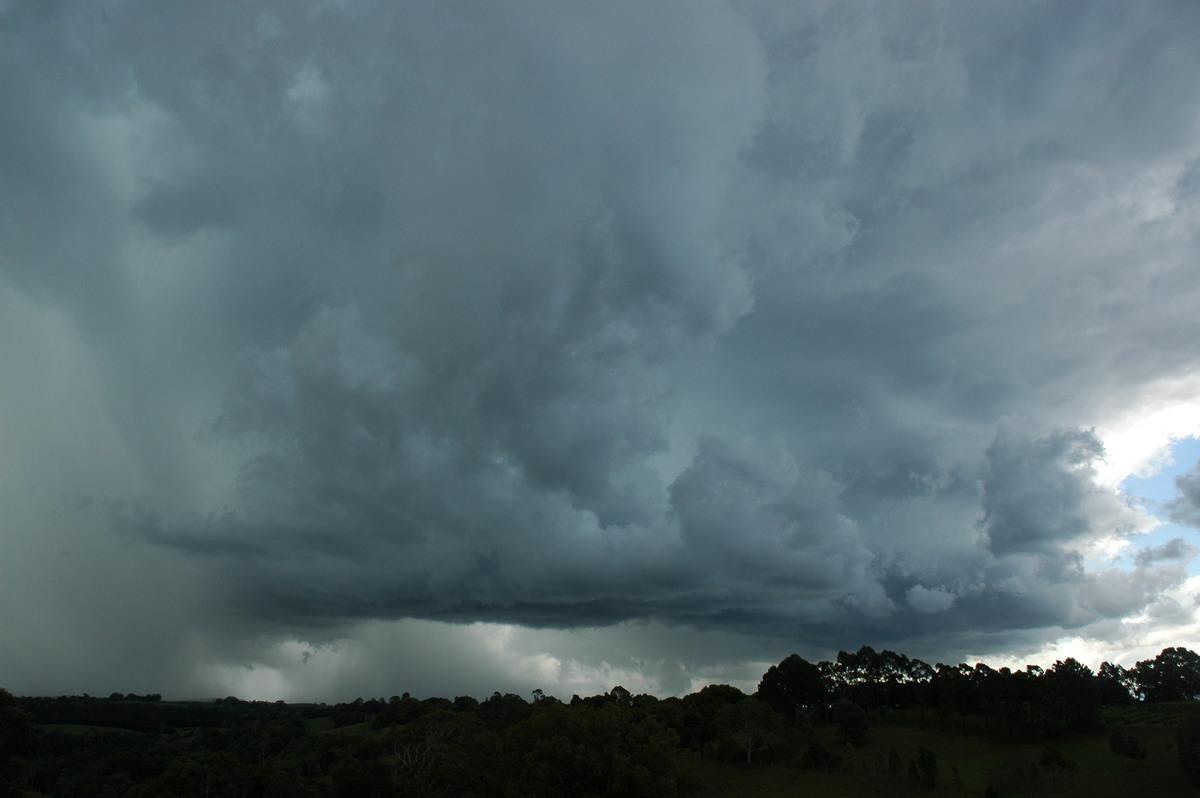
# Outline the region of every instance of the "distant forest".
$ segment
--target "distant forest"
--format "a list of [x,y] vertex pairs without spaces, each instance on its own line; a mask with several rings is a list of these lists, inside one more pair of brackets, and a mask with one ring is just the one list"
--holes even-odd
[[[932,792],[951,795],[1000,796],[996,782],[1034,794],[1075,794],[1041,787],[1077,766],[1063,751],[1072,739],[1105,739],[1108,758],[1142,768],[1149,753],[1130,725],[1130,711],[1159,704],[1183,707],[1169,718],[1175,771],[1200,786],[1200,695],[1200,654],[1177,646],[1128,668],[1106,662],[1095,672],[1072,658],[1022,670],[926,662],[866,646],[817,664],[793,654],[766,671],[752,696],[730,685],[711,685],[681,698],[634,694],[618,685],[604,694],[561,700],[535,689],[529,697],[498,692],[487,698],[362,698],[334,705],[252,701],[230,697],[208,702],[163,701],[159,695],[16,697],[0,689],[0,797],[5,796],[387,796],[647,796],[708,795],[704,771],[722,774],[776,767],[827,774],[845,773],[850,760],[857,778],[870,780],[871,794]],[[978,738],[1040,753],[1002,778],[962,754],[963,768],[948,766],[922,744],[906,758],[897,744],[868,764],[857,752],[878,732],[899,740]]]

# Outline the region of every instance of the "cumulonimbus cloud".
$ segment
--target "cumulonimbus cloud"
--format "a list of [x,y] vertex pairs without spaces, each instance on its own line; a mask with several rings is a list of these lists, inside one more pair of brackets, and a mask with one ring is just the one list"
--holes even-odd
[[[189,562],[222,613],[271,627],[326,628],[382,617],[574,627],[637,619],[825,642],[866,639],[1031,640],[1139,613],[1184,578],[1189,547],[1156,550],[1122,571],[1093,560],[1098,546],[1129,539],[1152,523],[1096,482],[1097,424],[1155,380],[1197,372],[1196,196],[1197,24],[1193,5],[1000,8],[886,7],[631,3],[602,11],[550,3],[195,6],[168,14],[149,3],[5,6],[0,113],[14,122],[0,151],[3,200],[0,288],[61,316],[96,366],[89,383],[110,421],[104,451],[135,476],[103,493],[120,540],[148,542]],[[1186,476],[1174,517],[1194,522],[1195,478]],[[96,492],[97,480],[82,478],[63,492]]]

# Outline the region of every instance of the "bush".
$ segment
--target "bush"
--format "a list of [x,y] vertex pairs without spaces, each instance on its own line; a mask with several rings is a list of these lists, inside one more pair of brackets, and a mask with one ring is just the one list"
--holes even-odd
[[1137,739],[1132,735],[1125,736],[1118,731],[1114,731],[1109,739],[1110,749],[1117,755],[1139,761],[1147,758],[1147,752],[1141,746]]
[[929,749],[920,746],[916,766],[916,772],[920,786],[928,790],[935,790],[938,785],[938,775],[939,767],[936,755]]
[[868,722],[867,715],[864,709],[858,705],[845,699],[841,699],[833,706],[833,718],[838,730],[839,734],[853,746],[861,746],[866,740],[868,729]]
[[802,766],[807,769],[827,771],[834,771],[840,766],[841,760],[833,755],[830,751],[814,741],[809,744],[802,758]]
[[1069,773],[1074,772],[1076,768],[1076,763],[1066,757],[1056,748],[1047,746],[1042,752],[1037,763],[1041,769],[1052,772]]

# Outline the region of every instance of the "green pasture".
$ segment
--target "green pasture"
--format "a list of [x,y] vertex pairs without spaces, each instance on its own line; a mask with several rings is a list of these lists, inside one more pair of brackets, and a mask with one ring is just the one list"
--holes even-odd
[[[933,795],[982,797],[990,785],[1001,798],[1016,796],[1075,796],[1104,797],[1200,795],[1183,776],[1174,746],[1174,727],[1182,717],[1200,711],[1196,703],[1137,705],[1110,710],[1103,728],[1050,741],[1005,742],[998,733],[987,734],[979,720],[969,717],[965,734],[958,718],[940,723],[934,715],[913,714],[906,717],[875,718],[864,746],[848,749],[831,728],[816,729],[813,737],[842,761],[834,772],[809,771],[799,765],[804,744],[786,762],[751,766],[736,762],[724,762],[688,755],[682,764],[697,776],[699,798],[772,798],[776,796],[827,798],[931,794],[910,782],[907,767],[922,746],[934,752],[938,761],[938,787]],[[1148,756],[1137,762],[1112,753],[1108,740],[1114,730],[1136,737]],[[1054,747],[1075,766],[1072,772],[1036,766],[1048,745]],[[895,750],[904,766],[899,773],[889,766],[890,751]],[[954,766],[958,769],[959,785],[952,784]]]

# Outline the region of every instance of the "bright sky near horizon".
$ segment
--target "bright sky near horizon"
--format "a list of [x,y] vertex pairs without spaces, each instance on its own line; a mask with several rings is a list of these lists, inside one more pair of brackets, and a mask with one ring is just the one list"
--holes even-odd
[[0,685],[20,694],[125,692],[321,701],[396,694],[598,693],[618,683],[635,692],[683,693],[717,681],[752,689],[766,667],[795,652],[816,661],[868,643],[929,661],[1050,662],[1062,656],[1133,663],[1171,645],[1200,646],[1200,20],[1200,5],[1188,1],[990,4],[712,0],[602,3],[285,2],[162,4],[146,0],[0,2]]

